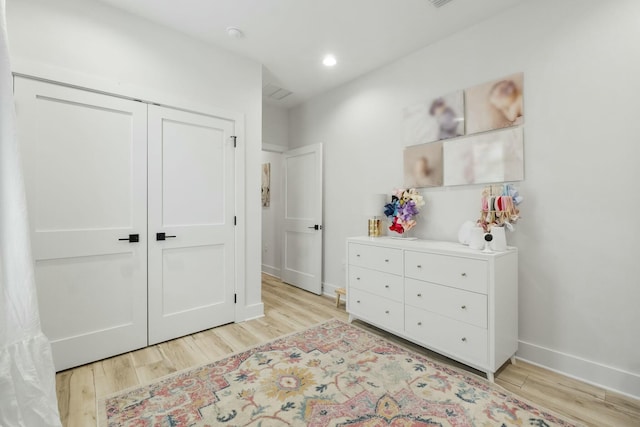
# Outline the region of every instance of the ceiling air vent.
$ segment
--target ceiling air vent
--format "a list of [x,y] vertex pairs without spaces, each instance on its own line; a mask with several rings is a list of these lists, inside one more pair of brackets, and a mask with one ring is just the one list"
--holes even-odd
[[281,100],[292,94],[292,92],[288,90],[279,87],[270,83],[263,87],[263,96],[269,98],[276,100]]
[[434,6],[438,8],[443,6],[448,3],[452,1],[453,0],[429,0]]

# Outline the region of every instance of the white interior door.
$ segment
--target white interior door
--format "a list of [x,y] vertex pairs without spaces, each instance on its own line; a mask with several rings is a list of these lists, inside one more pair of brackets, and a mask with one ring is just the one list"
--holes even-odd
[[234,122],[221,119],[158,106],[149,106],[149,340],[150,345],[234,321],[234,241],[235,237],[234,216]]
[[322,144],[315,144],[286,152],[283,156],[284,206],[284,225],[282,268],[282,281],[291,284],[316,294],[322,294],[322,215],[323,207]]
[[145,104],[109,96],[23,78],[15,78],[15,88],[18,128],[24,167],[39,306],[43,331],[51,341],[56,369],[61,370],[143,347],[147,344],[147,221],[146,172],[147,108]]

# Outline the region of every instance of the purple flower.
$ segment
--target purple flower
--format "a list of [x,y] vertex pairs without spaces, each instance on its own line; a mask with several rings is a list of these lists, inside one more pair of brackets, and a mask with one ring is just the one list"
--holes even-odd
[[413,200],[409,200],[401,206],[398,213],[400,218],[404,221],[410,221],[413,217],[419,213],[419,211],[414,201]]

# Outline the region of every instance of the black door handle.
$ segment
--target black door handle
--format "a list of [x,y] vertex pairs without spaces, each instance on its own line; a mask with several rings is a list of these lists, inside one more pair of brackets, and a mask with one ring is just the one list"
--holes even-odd
[[163,232],[161,233],[156,233],[156,240],[159,241],[163,241],[167,239],[168,238],[175,238],[178,236],[172,235],[165,235],[167,234]]
[[139,234],[130,234],[128,238],[121,238],[117,240],[122,241],[128,241],[131,243],[135,243],[139,242]]
[[315,225],[307,228],[317,230],[322,230],[322,226],[317,224]]

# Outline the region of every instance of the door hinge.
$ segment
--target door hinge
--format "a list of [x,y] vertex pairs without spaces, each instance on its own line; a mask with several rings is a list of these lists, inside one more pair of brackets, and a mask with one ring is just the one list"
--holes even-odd
[[233,140],[234,148],[238,147],[237,146],[237,136],[231,136],[231,137]]
[[234,293],[234,304],[237,304],[237,295],[238,294]]
[[237,216],[234,216],[234,226],[238,225],[237,224]]

